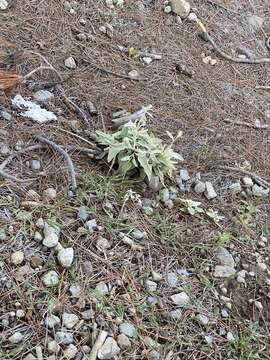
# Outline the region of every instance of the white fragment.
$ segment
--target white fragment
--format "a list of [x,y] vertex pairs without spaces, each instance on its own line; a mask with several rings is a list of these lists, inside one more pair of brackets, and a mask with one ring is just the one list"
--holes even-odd
[[64,63],[67,68],[72,69],[76,69],[77,66],[75,60],[71,55],[70,57],[66,58]]
[[171,298],[175,305],[182,307],[183,307],[189,304],[190,300],[189,296],[184,292],[182,292],[171,296]]
[[74,249],[70,247],[69,248],[65,248],[61,249],[58,253],[57,258],[61,266],[66,267],[64,268],[68,268],[71,266],[74,259]]

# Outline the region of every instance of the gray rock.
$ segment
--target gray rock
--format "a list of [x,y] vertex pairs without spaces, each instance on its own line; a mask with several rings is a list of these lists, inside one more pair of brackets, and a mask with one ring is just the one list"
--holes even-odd
[[64,248],[59,251],[57,257],[58,261],[62,267],[67,268],[71,267],[72,264],[74,259],[74,249],[70,247],[68,248]]
[[97,223],[95,219],[90,219],[92,220],[88,220],[85,224],[86,229],[91,233],[95,230],[97,230]]
[[189,304],[190,303],[190,299],[188,295],[184,292],[180,292],[180,293],[175,294],[170,297],[174,304],[180,307],[183,307]]
[[160,358],[160,354],[159,352],[155,350],[151,350],[148,354],[148,355],[147,359],[150,360],[159,360]]
[[86,34],[84,33],[80,33],[76,35],[76,38],[80,41],[85,41],[83,42],[87,41],[88,38]]
[[49,341],[47,345],[47,348],[49,353],[53,353],[57,354],[60,350],[60,346],[58,344],[55,340],[51,340],[53,341]]
[[55,227],[52,226],[45,222],[44,227],[44,234],[43,245],[49,248],[55,247],[58,243],[59,239],[59,230]]
[[51,270],[42,277],[42,281],[45,286],[56,286],[59,282],[59,277],[55,270]]
[[265,120],[270,121],[270,109],[266,109],[264,112],[264,116]]
[[52,100],[54,98],[54,94],[51,92],[47,90],[41,90],[37,91],[34,95],[34,99],[40,102],[44,102]]
[[1,112],[0,110],[0,117],[5,120],[7,121],[11,121],[12,119],[12,115],[6,111],[2,110]]
[[6,10],[8,7],[8,2],[5,0],[0,0],[0,10]]
[[67,359],[74,359],[76,355],[78,352],[78,350],[76,346],[72,344],[70,344],[63,352],[64,358]]
[[88,207],[84,206],[80,206],[78,210],[78,218],[83,221],[86,221],[88,218],[90,214],[90,211]]
[[204,326],[206,326],[209,322],[209,321],[208,317],[202,314],[197,314],[195,318],[196,318],[197,322]]
[[254,186],[253,184],[252,190],[252,194],[257,197],[264,197],[268,196],[268,195],[270,191],[270,189],[266,189],[263,187],[256,184]]
[[98,113],[98,111],[96,107],[93,102],[89,101],[86,101],[86,105],[90,114],[93,115],[97,115]]
[[168,14],[172,12],[172,10],[171,6],[168,5],[164,7],[164,12]]
[[41,164],[40,160],[34,159],[31,161],[31,166],[32,170],[37,171],[41,169]]
[[20,332],[16,332],[8,338],[8,341],[13,344],[17,344],[21,342],[22,342],[22,341],[24,337],[22,333]]
[[44,322],[46,326],[47,326],[51,329],[57,327],[55,326],[60,325],[60,318],[52,314],[47,317],[46,318]]
[[138,241],[144,239],[146,236],[147,235],[146,232],[142,231],[138,229],[134,229],[131,233],[130,235],[131,235],[133,239],[138,240]]
[[35,350],[36,352],[37,360],[43,360],[42,347],[40,346],[36,346]]
[[90,320],[90,319],[94,318],[95,314],[93,310],[86,310],[81,313],[82,318],[86,320]]
[[178,15],[182,18],[186,18],[189,14],[191,7],[189,3],[187,1],[183,0],[170,0],[170,5],[173,12]]
[[16,317],[19,318],[23,318],[25,315],[25,311],[21,309],[18,309],[16,312]]
[[256,15],[251,15],[247,17],[247,22],[250,28],[255,32],[256,32],[262,28],[264,21],[264,19],[263,18]]
[[229,316],[229,314],[227,310],[226,309],[222,309],[221,312],[221,316],[224,318],[228,318]]
[[168,188],[165,188],[161,190],[160,191],[159,193],[161,201],[164,203],[170,199],[170,195],[169,190]]
[[242,190],[241,184],[239,182],[235,182],[237,183],[234,183],[229,186],[229,190],[234,193],[236,194],[241,192]]
[[43,218],[39,218],[36,222],[35,224],[37,228],[38,227],[39,229],[43,229],[45,225],[45,223]]
[[120,333],[132,338],[137,336],[137,331],[134,325],[126,322],[119,324],[119,331]]
[[103,296],[109,293],[109,290],[107,284],[104,282],[100,282],[96,285],[95,290],[98,294]]
[[9,146],[5,144],[3,144],[0,148],[0,154],[4,156],[7,155],[9,155],[11,151],[10,150]]
[[23,360],[37,360],[37,359],[33,354],[29,353],[26,357],[23,358]]
[[150,280],[146,280],[145,284],[148,291],[151,292],[155,292],[157,289],[157,283],[154,282]]
[[154,271],[151,272],[152,276],[152,279],[157,282],[161,281],[162,279],[162,275]]
[[178,276],[177,274],[173,272],[169,272],[166,277],[167,282],[169,286],[174,288],[177,287],[179,281]]
[[66,58],[64,62],[65,66],[69,69],[76,69],[77,66],[76,63],[75,59],[71,56],[67,58]]
[[74,342],[73,334],[71,332],[63,331],[57,331],[55,335],[55,341],[59,344],[69,345],[70,344]]
[[65,312],[64,314],[63,312],[62,318],[63,326],[64,326],[68,329],[72,329],[78,322],[79,321],[79,317],[75,314]]
[[117,343],[112,337],[108,337],[105,341],[101,348],[99,349],[98,354],[98,359],[102,360],[111,359],[112,359],[118,355],[120,351],[120,349]]
[[94,270],[93,271],[93,266],[91,262],[92,261],[85,261],[82,265],[82,271],[84,274],[85,275],[92,275]]
[[117,342],[120,348],[122,349],[126,349],[131,347],[131,343],[128,337],[124,334],[119,334],[117,338]]
[[247,187],[252,187],[254,184],[252,178],[245,176],[247,177],[243,177],[242,180],[244,186]]
[[128,74],[128,76],[132,79],[138,79],[140,76],[137,70],[131,70]]
[[208,200],[215,199],[213,198],[217,197],[217,194],[214,188],[212,183],[208,181],[206,181],[205,184],[206,188],[205,191],[205,195]]
[[64,1],[64,7],[66,11],[70,11],[72,8],[72,7],[69,1]]
[[100,236],[97,240],[97,245],[96,243],[97,248],[101,251],[105,251],[109,249],[110,249],[111,245],[109,241],[105,238]]
[[235,340],[235,338],[233,334],[231,333],[233,332],[228,332],[226,338],[227,336],[227,340],[230,342],[234,342]]
[[83,352],[86,354],[90,353],[91,349],[88,345],[83,345],[82,348]]
[[176,321],[180,320],[182,316],[182,312],[181,309],[176,309],[169,312],[169,314],[170,318]]
[[164,202],[164,206],[169,209],[172,209],[174,206],[174,204],[172,200],[170,199]]
[[71,296],[76,298],[80,297],[82,293],[82,289],[80,285],[76,284],[72,284],[69,288],[69,293],[70,291]]
[[155,192],[157,192],[160,188],[161,185],[160,180],[158,176],[152,176],[148,182],[149,188]]
[[179,173],[179,177],[180,177],[182,181],[188,181],[190,178],[189,172],[185,169],[181,169]]
[[200,181],[198,181],[194,187],[194,190],[196,194],[203,194],[201,193],[205,192],[206,187],[204,182]]
[[153,215],[154,211],[152,207],[148,206],[143,206],[142,208],[142,212],[146,215],[149,216]]
[[233,267],[225,265],[219,265],[215,266],[214,276],[220,278],[225,278],[233,276],[236,272],[236,271]]
[[11,260],[12,264],[16,265],[20,265],[24,260],[24,255],[23,251],[18,251],[14,252],[11,256]]
[[220,265],[225,265],[230,267],[234,267],[235,266],[235,262],[234,259],[227,249],[221,246],[218,246],[214,251],[214,255],[217,261]]

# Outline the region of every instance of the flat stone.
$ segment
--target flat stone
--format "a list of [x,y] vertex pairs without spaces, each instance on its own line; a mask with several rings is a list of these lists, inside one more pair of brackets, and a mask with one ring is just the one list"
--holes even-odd
[[16,265],[20,265],[24,260],[24,255],[23,251],[18,251],[14,252],[11,256],[11,260],[12,264]]
[[97,248],[101,251],[105,251],[109,249],[110,249],[111,245],[109,241],[105,238],[100,236],[97,240],[97,245],[96,243]]
[[169,312],[169,314],[170,318],[177,321],[181,319],[182,315],[182,310],[180,309],[176,309]]
[[194,190],[197,194],[201,194],[206,190],[206,186],[204,182],[200,181],[198,181],[195,186],[194,189]]
[[64,248],[59,251],[57,257],[58,261],[62,267],[67,268],[71,267],[72,264],[74,259],[74,249],[70,247],[68,248]]
[[190,299],[188,295],[184,292],[179,292],[181,293],[175,294],[170,297],[174,304],[180,307],[183,307],[189,304],[190,303]]
[[78,218],[83,221],[86,221],[88,218],[90,214],[90,211],[88,207],[84,206],[80,206],[78,210]]
[[59,277],[56,271],[52,270],[42,276],[42,281],[45,286],[56,286],[59,282]]
[[137,336],[137,331],[134,325],[126,322],[119,324],[119,331],[120,333],[132,338]]
[[78,352],[78,350],[76,346],[72,344],[70,344],[63,352],[64,358],[68,360],[69,359],[74,359],[76,355]]
[[8,338],[8,341],[13,344],[17,344],[21,342],[22,342],[22,341],[24,337],[22,333],[20,332],[16,332]]
[[241,192],[242,190],[241,184],[239,182],[235,182],[237,183],[234,183],[229,186],[229,190],[233,193],[236,194]]
[[54,94],[51,92],[47,90],[41,90],[37,91],[34,95],[34,99],[40,102],[44,102],[52,100],[54,98]]
[[191,7],[189,3],[187,1],[183,0],[170,0],[170,5],[173,12],[178,15],[182,18],[186,18],[189,14]]
[[254,184],[252,178],[245,176],[247,177],[243,177],[242,180],[244,186],[247,187],[252,187]]
[[212,183],[208,181],[206,181],[205,184],[206,188],[205,191],[205,195],[208,200],[211,200],[215,198],[216,196],[217,198],[217,194],[214,188]]
[[117,343],[112,337],[108,337],[105,341],[101,348],[99,349],[98,354],[98,359],[103,360],[116,358],[115,357],[119,354],[120,350],[120,349]]
[[71,332],[63,331],[57,331],[55,335],[55,341],[59,344],[69,345],[70,344],[74,342],[73,334]]
[[197,322],[200,323],[200,324],[205,326],[206,325],[210,322],[209,321],[208,317],[202,314],[197,314],[195,318],[196,318]]
[[145,284],[148,291],[151,292],[155,292],[157,289],[157,283],[154,283],[156,282],[150,280],[146,280]]
[[126,349],[131,347],[131,343],[128,337],[124,334],[119,334],[117,338],[117,342],[120,348],[122,349]]
[[79,318],[76,314],[68,313],[65,312],[62,317],[62,321],[64,326],[68,329],[71,329],[78,323],[79,319]]
[[216,259],[220,265],[225,265],[230,267],[234,267],[235,266],[235,262],[234,259],[227,249],[221,246],[218,246],[214,251],[214,255]]
[[64,62],[65,66],[70,69],[76,69],[77,66],[76,63],[75,59],[71,56],[67,58],[66,58]]
[[98,294],[103,296],[109,293],[109,290],[107,284],[105,282],[101,282],[97,284],[95,288],[95,290]]
[[253,184],[252,190],[252,194],[257,197],[264,197],[268,196],[268,195],[270,191],[270,189],[266,189],[263,187],[256,184],[254,186]]
[[227,278],[233,276],[236,272],[236,270],[232,267],[225,265],[217,265],[216,267],[215,265],[214,275],[215,277],[222,278]]
[[8,7],[8,2],[5,0],[0,0],[0,10],[6,10]]
[[53,353],[57,354],[60,350],[61,349],[57,342],[54,340],[50,341],[49,341],[47,345],[47,348],[49,353]]

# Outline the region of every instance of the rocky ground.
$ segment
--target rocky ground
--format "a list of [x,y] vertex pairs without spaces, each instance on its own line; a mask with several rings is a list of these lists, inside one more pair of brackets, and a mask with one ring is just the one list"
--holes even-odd
[[[158,360],[197,359],[223,359],[230,360],[270,359],[270,299],[269,142],[269,92],[255,86],[269,86],[269,64],[240,64],[224,59],[199,37],[197,28],[193,24],[196,14],[210,27],[220,45],[240,59],[252,59],[269,55],[265,40],[269,25],[269,8],[262,2],[223,1],[218,3],[195,1],[178,8],[181,1],[52,1],[48,4],[38,2],[0,0],[0,13],[5,41],[16,40],[15,48],[3,41],[0,48],[1,69],[26,75],[41,64],[50,67],[23,79],[19,85],[1,94],[0,113],[0,322],[0,360],[47,360],[139,359]],[[185,162],[179,166],[172,179],[162,185],[155,176],[147,183],[134,178],[123,179],[113,170],[93,159],[93,153],[85,147],[92,143],[91,133],[96,129],[111,131],[111,118],[149,104],[153,105],[153,119],[149,120],[149,129],[168,142],[165,129],[175,134],[181,128],[183,137],[175,143],[175,148],[184,156]],[[69,153],[75,166],[76,186],[68,176],[65,156],[50,144],[42,142],[42,136],[51,139]]]

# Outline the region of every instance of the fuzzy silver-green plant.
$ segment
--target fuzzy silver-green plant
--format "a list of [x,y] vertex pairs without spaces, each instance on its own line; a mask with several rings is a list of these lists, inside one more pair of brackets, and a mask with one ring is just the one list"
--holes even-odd
[[181,131],[175,139],[169,132],[168,134],[172,140],[169,145],[163,144],[162,140],[149,133],[145,126],[147,120],[143,118],[134,122],[130,122],[122,126],[117,132],[110,134],[101,131],[97,131],[98,142],[104,149],[104,155],[107,155],[107,161],[113,165],[118,165],[119,172],[125,175],[131,170],[135,169],[139,170],[143,177],[146,175],[149,180],[154,175],[159,177],[162,182],[165,177],[171,177],[173,171],[178,162],[183,160],[182,156],[174,151],[172,146],[177,137],[181,136]]

